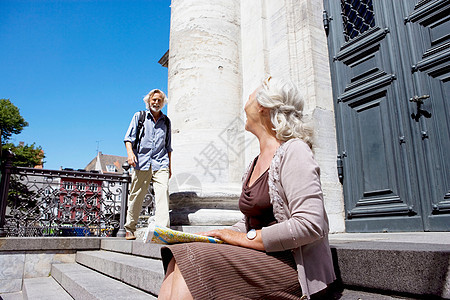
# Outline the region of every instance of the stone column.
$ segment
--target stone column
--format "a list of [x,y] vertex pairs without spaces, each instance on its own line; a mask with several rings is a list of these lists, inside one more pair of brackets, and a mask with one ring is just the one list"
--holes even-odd
[[[323,4],[321,0],[287,0],[281,1],[259,0],[241,2],[242,60],[242,70],[244,97],[254,89],[263,75],[269,73],[273,76],[287,77],[293,80],[298,86],[305,99],[305,113],[313,118],[315,129],[315,140],[314,145],[315,157],[321,168],[321,179],[325,203],[330,222],[331,232],[341,232],[345,230],[342,188],[337,176],[336,163],[337,150],[334,111],[326,35],[323,28],[322,18]],[[252,147],[247,147],[247,161],[253,157],[256,148],[252,143]]]
[[[241,92],[240,47],[240,0],[192,0],[188,1],[172,0],[171,9],[171,23],[168,74],[168,114],[172,121],[172,144],[174,151],[172,155],[172,165],[173,173],[170,185],[171,201],[173,209],[179,209],[180,203],[190,203],[190,207],[202,207],[202,205],[193,205],[192,198],[197,198],[196,203],[207,198],[208,206],[224,208],[222,203],[233,203],[233,207],[237,209],[237,197],[240,192],[242,175],[244,171],[244,126],[242,114]],[[219,204],[221,196],[225,200]],[[231,196],[235,201],[228,201]],[[190,200],[184,201],[186,197]]]

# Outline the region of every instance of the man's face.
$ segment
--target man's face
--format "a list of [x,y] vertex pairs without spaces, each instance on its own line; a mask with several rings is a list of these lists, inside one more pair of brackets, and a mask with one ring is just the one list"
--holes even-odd
[[150,99],[150,109],[154,112],[158,112],[163,108],[164,102],[162,95],[159,93],[155,93]]

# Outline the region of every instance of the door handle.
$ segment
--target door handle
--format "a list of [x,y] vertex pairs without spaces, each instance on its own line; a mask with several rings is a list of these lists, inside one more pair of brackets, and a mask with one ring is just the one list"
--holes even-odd
[[411,102],[416,102],[418,104],[423,104],[423,101],[429,98],[430,97],[429,95],[425,95],[419,96],[416,95],[408,100]]
[[409,99],[409,102],[413,102],[416,103],[417,107],[417,112],[411,114],[411,118],[417,122],[419,122],[420,117],[423,116],[426,118],[431,118],[432,114],[431,113],[427,111],[422,109],[422,104],[425,102],[423,101],[427,99],[431,96],[424,94],[426,95],[418,96],[416,95]]

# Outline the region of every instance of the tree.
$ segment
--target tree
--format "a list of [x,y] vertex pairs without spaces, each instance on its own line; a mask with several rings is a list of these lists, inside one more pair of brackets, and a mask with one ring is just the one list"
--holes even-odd
[[20,115],[19,109],[8,99],[0,99],[0,144],[6,143],[8,141],[12,134],[18,134],[22,131],[24,127],[28,126],[28,122],[26,122],[24,118]]
[[[13,160],[13,166],[32,167],[42,164],[42,162],[44,155],[41,147],[35,147],[35,144],[29,145],[14,145],[8,142],[12,134],[19,134],[23,129],[29,125],[21,115],[19,109],[8,99],[0,99],[0,140],[2,148],[9,149],[14,153],[15,157]],[[2,157],[2,166],[3,164],[5,158]]]
[[[14,156],[12,162],[13,166],[24,167],[34,167],[43,163],[44,153],[41,147],[35,147],[35,144],[29,145],[25,145],[21,143],[17,146],[11,143],[7,143],[12,135],[21,133],[24,127],[28,126],[28,122],[21,116],[18,108],[8,99],[0,99],[0,154],[3,149],[10,149]],[[9,188],[7,202],[8,206],[12,209],[13,214],[16,214],[15,219],[22,220],[24,215],[28,217],[39,213],[39,209],[37,205],[38,194],[31,189],[26,184],[22,182],[20,177],[11,176],[9,183]],[[1,165],[4,165],[6,157],[1,155]]]
[[[35,142],[31,145],[21,145],[16,146],[11,143],[7,143],[2,146],[6,149],[11,149],[12,153],[14,153],[13,166],[24,167],[34,167],[43,163],[44,153],[41,147],[35,147]],[[2,165],[4,162],[2,160]]]

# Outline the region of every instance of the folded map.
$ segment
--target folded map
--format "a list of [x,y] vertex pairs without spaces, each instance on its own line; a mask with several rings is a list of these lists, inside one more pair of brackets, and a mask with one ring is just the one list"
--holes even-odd
[[215,238],[192,233],[188,233],[171,229],[166,227],[162,227],[154,224],[155,223],[150,223],[144,236],[144,243],[169,244],[192,242],[222,243],[225,243],[220,240]]

